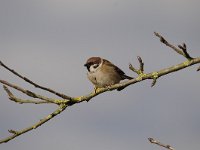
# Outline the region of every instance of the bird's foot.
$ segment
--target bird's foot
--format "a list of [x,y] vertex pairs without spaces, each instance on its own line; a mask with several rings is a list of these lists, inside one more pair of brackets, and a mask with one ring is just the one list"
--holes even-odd
[[101,88],[95,87],[94,88],[94,93],[96,94],[99,90]]

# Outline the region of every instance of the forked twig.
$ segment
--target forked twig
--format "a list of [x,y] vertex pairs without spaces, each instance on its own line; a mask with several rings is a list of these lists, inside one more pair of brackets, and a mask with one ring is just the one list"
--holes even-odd
[[167,46],[171,48],[179,54],[183,56],[189,60],[193,59],[189,54],[187,51],[187,48],[185,43],[182,44],[184,45],[178,45],[179,48],[178,48],[170,43],[162,36],[158,33],[156,32],[154,32],[155,36],[159,37],[161,42],[165,44]]
[[139,56],[137,56],[137,57],[139,64],[139,69],[134,68],[132,64],[129,64],[129,69],[133,71],[134,72],[139,75],[143,74],[144,70],[144,64],[141,57]]
[[193,59],[189,54],[187,51],[187,47],[185,43],[181,44],[183,45],[178,45],[179,48],[182,49],[182,50],[184,54],[187,59]]

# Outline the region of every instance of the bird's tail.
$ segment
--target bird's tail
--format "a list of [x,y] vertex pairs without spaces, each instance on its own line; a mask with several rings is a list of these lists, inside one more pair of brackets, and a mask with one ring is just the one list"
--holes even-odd
[[[123,80],[126,79],[130,80],[134,78],[129,76],[128,76],[124,74],[123,76]],[[119,91],[120,91],[124,89],[126,87],[121,87],[116,90]]]
[[134,78],[129,76],[128,76],[124,74],[123,77],[123,79],[129,79],[130,80]]

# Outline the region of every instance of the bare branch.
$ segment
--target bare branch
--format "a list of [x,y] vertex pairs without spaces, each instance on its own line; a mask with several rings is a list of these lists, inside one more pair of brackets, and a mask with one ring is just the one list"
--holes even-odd
[[[7,137],[7,138],[0,140],[0,144],[3,143],[7,142],[27,132],[37,128],[65,110],[68,106],[72,106],[72,105],[80,103],[84,101],[88,101],[100,94],[104,93],[105,92],[115,90],[119,88],[124,88],[136,83],[149,79],[153,80],[152,85],[153,87],[156,83],[157,79],[163,76],[180,70],[191,66],[200,63],[200,57],[194,58],[190,57],[189,53],[188,55],[186,44],[181,45],[178,49],[173,45],[166,41],[166,39],[160,35],[160,34],[155,32],[155,35],[160,38],[160,41],[177,52],[177,53],[182,55],[187,58],[187,61],[181,63],[176,65],[146,74],[144,72],[144,64],[142,60],[139,56],[137,58],[140,64],[139,69],[135,69],[131,64],[129,66],[130,70],[131,70],[138,74],[138,77],[133,79],[124,81],[124,82],[107,87],[103,88],[99,88],[89,94],[84,96],[74,97],[67,96],[45,87],[43,87],[22,76],[15,71],[11,69],[4,64],[0,61],[0,65],[2,66],[17,76],[23,79],[27,82],[33,85],[37,88],[39,88],[48,91],[61,97],[65,99],[55,99],[46,97],[35,93],[31,91],[27,90],[3,80],[0,80],[0,83],[4,84],[4,89],[8,95],[10,99],[18,103],[32,103],[37,104],[48,103],[52,103],[56,104],[60,107],[59,108],[49,115],[33,125],[27,128],[18,131],[14,130],[9,130],[9,131],[12,135]],[[17,90],[33,98],[35,98],[39,99],[38,101],[34,100],[25,100],[15,97],[8,88],[7,86],[8,86]],[[155,139],[150,139],[150,143],[151,141],[155,144],[157,143],[161,144],[159,142],[154,140]],[[167,145],[166,148],[172,150],[170,146]],[[197,70],[197,71],[200,70],[200,66]]]
[[157,78],[154,78],[152,82],[151,87],[155,86],[156,82],[157,82]]
[[22,130],[17,131],[15,130],[7,130],[11,133],[13,134],[4,139],[0,140],[0,144],[3,143],[5,143],[25,133],[32,130],[37,128],[43,124],[50,120],[59,114],[66,109],[67,105],[60,105],[59,108],[54,111],[54,112],[47,116],[42,119],[38,122],[33,125]]
[[[138,62],[139,60],[139,65],[140,65],[139,69],[135,69],[132,65],[133,64],[129,64],[129,69],[138,74],[138,79],[142,80],[141,79],[139,79],[147,75],[144,73],[144,64],[141,57],[139,56],[137,56]],[[156,83],[158,78],[157,73],[156,71],[153,75],[152,79],[153,79],[151,86],[152,88]],[[162,41],[167,41],[163,38],[162,36]]]
[[144,64],[141,57],[139,56],[137,56],[137,58],[139,62],[140,66],[139,70],[143,73],[144,71]]
[[193,59],[189,54],[187,51],[187,47],[185,43],[181,44],[183,45],[178,45],[179,48],[182,49],[183,52],[185,57],[188,59]]
[[9,131],[8,129],[8,132],[14,134],[18,134],[18,132],[14,130],[10,129]]
[[134,68],[132,64],[129,64],[129,69],[136,73],[137,74],[139,74],[139,71],[135,68]]
[[149,142],[153,144],[155,144],[159,146],[163,147],[170,150],[176,150],[173,148],[169,145],[164,144],[158,141],[153,139],[154,138],[148,138]]
[[156,32],[154,32],[155,36],[159,37],[161,42],[165,44],[167,46],[171,48],[179,54],[183,56],[188,59],[188,60],[193,59],[189,54],[187,51],[187,48],[185,43],[182,44],[184,45],[178,45],[179,48],[178,48],[175,46],[171,44],[162,36],[158,33]]
[[185,43],[181,44],[183,45],[178,45],[179,48],[185,51],[186,49],[187,51],[187,47]]
[[183,52],[179,49],[173,45],[168,42],[165,38],[158,33],[156,32],[154,32],[155,36],[156,36],[160,38],[160,42],[164,43],[165,45],[173,49],[174,50],[179,54],[184,56]]
[[9,88],[4,85],[3,86],[4,90],[6,91],[8,95],[10,100],[20,104],[26,103],[41,104],[47,104],[51,102],[46,101],[32,100],[25,100],[15,97],[12,92],[8,89]]
[[[35,93],[31,91],[27,90],[24,89],[16,85],[15,85],[3,80],[0,80],[0,84],[1,83],[8,86],[13,88],[31,97],[40,99],[50,103],[61,104],[57,102],[56,99],[49,98]],[[11,93],[8,93],[8,90],[6,91],[9,95]]]
[[15,75],[29,83],[33,85],[37,88],[39,88],[45,90],[58,96],[64,99],[66,99],[71,100],[72,98],[71,97],[61,93],[55,91],[49,88],[47,88],[43,86],[41,86],[35,83],[29,79],[21,75],[14,70],[5,65],[2,61],[0,61],[0,65],[11,72]]
[[144,70],[144,64],[141,57],[139,56],[137,56],[137,57],[139,64],[139,69],[134,68],[131,63],[130,65],[129,63],[129,69],[133,71],[134,72],[139,75],[143,74]]

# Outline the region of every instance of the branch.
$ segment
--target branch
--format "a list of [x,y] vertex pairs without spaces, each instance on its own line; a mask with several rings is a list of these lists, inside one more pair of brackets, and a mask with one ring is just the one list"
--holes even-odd
[[[3,143],[7,142],[27,132],[37,128],[65,110],[68,106],[72,106],[72,105],[80,103],[84,101],[88,101],[87,102],[98,95],[103,93],[109,91],[115,90],[119,88],[124,88],[142,81],[149,79],[153,80],[152,85],[150,86],[154,86],[156,83],[157,79],[163,76],[180,70],[191,66],[200,63],[200,57],[194,58],[191,57],[187,51],[187,49],[186,44],[180,45],[179,44],[179,48],[178,48],[171,44],[163,37],[158,33],[155,32],[155,35],[160,38],[160,41],[177,52],[179,54],[185,57],[187,60],[181,63],[167,68],[152,72],[148,73],[144,73],[144,64],[140,56],[137,57],[139,64],[139,69],[134,68],[131,64],[129,66],[130,70],[131,70],[136,73],[139,76],[130,80],[127,80],[118,84],[112,85],[108,87],[103,88],[99,88],[89,94],[84,96],[72,97],[65,95],[45,87],[39,85],[35,83],[27,78],[22,76],[18,73],[15,71],[11,69],[0,61],[0,65],[8,70],[15,75],[19,77],[38,88],[48,91],[58,96],[64,98],[62,99],[55,99],[40,95],[29,90],[27,90],[3,80],[0,80],[0,83],[2,83],[4,88],[10,99],[18,103],[32,103],[36,104],[51,103],[56,104],[58,105],[58,109],[56,110],[51,114],[29,127],[18,131],[13,130],[9,130],[9,132],[13,135],[11,135],[4,139],[0,140],[0,144]],[[15,97],[8,88],[7,86],[8,86],[29,96],[30,97],[39,99],[38,101],[34,100],[25,100]],[[200,70],[200,66],[199,68],[196,70]],[[155,143],[155,140],[151,140],[154,141]]]
[[14,130],[10,129],[12,130],[7,130],[13,135],[11,135],[4,139],[0,140],[0,144],[3,143],[5,143],[25,133],[37,128],[48,121],[56,116],[66,109],[67,106],[66,105],[62,105],[52,113],[49,115],[45,117],[38,122],[31,126],[18,131]]
[[[27,95],[28,96],[35,98],[37,98],[45,101],[49,103],[60,104],[57,99],[54,99],[43,96],[35,93],[29,90],[26,90],[16,85],[15,85],[3,80],[0,80],[0,84],[1,83],[4,85],[6,85],[15,89]],[[11,92],[6,88],[3,89],[7,92],[8,96],[10,94],[12,96]]]
[[134,72],[139,75],[143,74],[144,70],[144,64],[141,57],[139,56],[137,56],[138,61],[140,66],[139,69],[134,68],[131,63],[130,65],[129,63],[129,69],[133,71]]
[[8,95],[10,100],[20,104],[26,103],[41,104],[47,104],[51,102],[48,101],[43,101],[29,100],[25,100],[15,97],[12,92],[8,89],[9,88],[4,85],[3,86],[4,90],[6,91]]
[[61,93],[55,91],[49,88],[47,88],[43,86],[41,86],[35,83],[29,79],[21,75],[14,70],[5,65],[1,60],[0,62],[0,66],[4,67],[6,69],[11,72],[15,75],[24,80],[32,85],[33,85],[37,88],[39,88],[45,90],[58,96],[64,99],[72,100],[71,99],[71,97]]
[[156,32],[154,32],[155,36],[159,37],[161,42],[165,44],[167,46],[171,48],[179,54],[182,55],[189,60],[194,59],[188,54],[186,45],[184,42],[182,45],[178,45],[178,47],[181,49],[179,49],[175,46],[171,44],[162,36],[158,33]]
[[169,145],[162,144],[162,143],[158,141],[153,139],[154,138],[148,138],[149,142],[153,144],[155,144],[159,146],[163,147],[170,150],[176,150],[173,148]]
[[[140,65],[139,69],[134,68],[131,63],[130,65],[129,63],[129,69],[138,74],[139,77],[137,78],[140,78],[144,76],[146,76],[146,74],[144,72],[144,64],[141,57],[139,56],[137,56],[138,62],[139,60],[139,65]],[[152,79],[153,79],[153,81],[151,85],[152,88],[155,84],[156,84],[158,76],[157,77],[157,73],[155,73]]]

